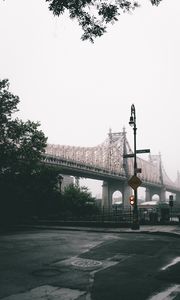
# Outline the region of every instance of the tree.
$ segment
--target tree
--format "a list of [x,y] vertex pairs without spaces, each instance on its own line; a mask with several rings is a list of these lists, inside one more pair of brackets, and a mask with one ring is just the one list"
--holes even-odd
[[83,216],[89,216],[97,212],[97,208],[95,204],[95,199],[88,190],[88,188],[86,187],[79,187],[72,184],[68,186],[67,186],[62,196],[61,212],[64,212],[70,215],[78,217]]
[[28,201],[31,207],[32,211],[33,214],[39,217],[48,218],[49,216],[53,216],[57,215],[60,209],[60,205],[61,195],[57,185],[58,183],[58,176],[60,171],[59,167],[50,167],[45,165],[41,165],[38,172],[35,173],[30,179],[31,181],[29,185],[29,189],[28,193],[29,201]]
[[[69,11],[69,15],[71,19],[76,19],[83,30],[82,40],[90,40],[92,43],[94,40],[94,38],[102,36],[106,31],[106,27],[108,23],[112,23],[118,20],[121,13],[128,12],[132,11],[139,6],[140,6],[138,2],[134,0],[106,0],[102,1],[98,0],[46,0],[46,2],[49,2],[49,10],[52,11],[55,16],[59,16],[65,12],[65,11]],[[152,4],[158,6],[162,0],[149,0]]]
[[47,139],[42,131],[38,129],[40,125],[39,123],[30,121],[25,122],[12,116],[18,111],[17,106],[19,102],[19,97],[12,94],[9,90],[9,81],[5,79],[0,81],[0,181],[1,201],[0,205],[1,217],[11,217],[21,210],[23,210],[23,204],[27,197],[31,196],[32,186],[32,178],[36,173],[40,172],[40,161],[45,148]]
[[41,158],[45,148],[47,139],[42,131],[37,128],[40,126],[39,122],[34,122],[30,121],[24,122],[17,118],[13,118],[13,114],[18,111],[17,106],[19,102],[19,97],[12,94],[9,90],[9,81],[6,79],[0,81],[0,176],[4,175],[8,173],[13,174],[32,173],[37,166]]

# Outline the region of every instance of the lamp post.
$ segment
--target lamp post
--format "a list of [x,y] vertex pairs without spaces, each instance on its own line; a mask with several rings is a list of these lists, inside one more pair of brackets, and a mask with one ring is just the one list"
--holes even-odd
[[64,177],[60,174],[59,173],[57,177],[59,188],[60,194],[61,196],[61,189],[63,178]]
[[[136,133],[137,129],[136,124],[136,112],[134,104],[132,104],[131,107],[131,114],[130,118],[129,125],[133,127],[134,135],[134,176],[138,175],[137,174],[137,167],[136,150]],[[139,229],[139,222],[138,213],[137,196],[137,188],[135,188],[134,191],[134,199],[133,212],[133,216],[132,229]]]

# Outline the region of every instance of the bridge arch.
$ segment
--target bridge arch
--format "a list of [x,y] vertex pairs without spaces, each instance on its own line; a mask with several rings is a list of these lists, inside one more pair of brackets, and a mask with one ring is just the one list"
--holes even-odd
[[122,192],[119,190],[117,190],[113,192],[112,197],[112,204],[119,203],[119,204],[122,203]]
[[111,211],[112,210],[113,198],[113,194],[118,191],[121,193],[122,197],[122,204],[124,208],[130,207],[129,206],[129,198],[132,193],[132,191],[129,185],[124,181],[114,181],[111,180],[107,181],[103,181],[102,190],[102,208],[106,210]]
[[160,199],[160,194],[155,193],[155,194],[152,195],[152,199],[151,200],[155,201],[159,201]]
[[146,201],[150,201],[154,199],[156,196],[156,198],[159,197],[159,201],[164,202],[165,200],[165,198],[166,190],[164,186],[158,188],[156,187],[146,187]]

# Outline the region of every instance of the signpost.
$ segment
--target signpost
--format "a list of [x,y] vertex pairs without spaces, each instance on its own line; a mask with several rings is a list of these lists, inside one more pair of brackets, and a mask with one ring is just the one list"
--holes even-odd
[[173,202],[173,195],[169,195],[169,199],[170,213],[170,219],[172,222],[172,208],[174,203]]
[[137,167],[137,161],[136,154],[145,153],[150,153],[150,149],[146,149],[136,150],[136,133],[137,129],[136,124],[136,112],[134,104],[132,104],[131,107],[131,117],[130,115],[129,125],[133,127],[134,135],[134,153],[126,154],[123,155],[123,158],[134,158],[134,174],[130,179],[128,182],[128,183],[134,190],[134,196],[133,215],[132,226],[131,228],[136,230],[139,229],[139,225],[138,208],[137,201],[138,203],[137,194],[137,189],[141,184],[142,183],[140,179],[137,177],[137,173],[141,173],[141,169]]

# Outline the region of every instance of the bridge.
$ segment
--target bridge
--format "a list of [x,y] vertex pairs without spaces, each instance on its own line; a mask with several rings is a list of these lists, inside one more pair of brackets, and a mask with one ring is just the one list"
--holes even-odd
[[[112,205],[112,196],[114,192],[118,190],[122,193],[122,199],[124,207],[129,207],[129,197],[132,193],[132,188],[128,185],[128,181],[134,172],[133,158],[123,158],[127,154],[133,154],[133,153],[126,136],[125,127],[122,132],[113,132],[110,130],[107,137],[104,142],[94,147],[81,147],[60,145],[48,144],[43,159],[44,163],[53,166],[57,166],[61,168],[61,173],[81,177],[95,179],[103,181],[103,186],[102,197],[103,207],[110,209]],[[143,170],[138,175],[142,182],[141,186],[146,189],[146,201],[152,200],[153,195],[158,194],[160,201],[165,201],[165,195],[166,191],[174,194],[176,198],[176,201],[180,202],[180,173],[178,172],[177,180],[174,182],[169,178],[163,166],[160,154],[156,155],[149,154],[147,161],[137,156],[137,167]]]

